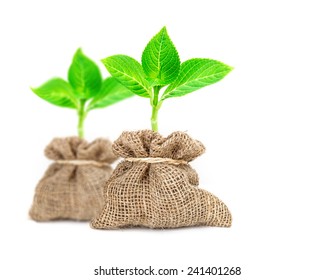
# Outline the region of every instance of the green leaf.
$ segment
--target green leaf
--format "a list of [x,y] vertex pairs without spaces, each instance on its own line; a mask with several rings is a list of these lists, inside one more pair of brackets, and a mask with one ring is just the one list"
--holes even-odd
[[180,61],[178,53],[173,43],[169,37],[165,26],[159,33],[155,35],[147,45],[143,52],[142,57],[142,65],[144,72],[151,81],[155,81],[155,85],[166,85],[172,82],[177,78],[179,71],[180,65]]
[[68,72],[68,79],[75,92],[76,96],[83,99],[88,99],[94,96],[99,93],[102,83],[102,79],[100,71],[97,65],[93,61],[83,54],[82,50],[79,48],[75,54],[71,65]]
[[171,84],[168,87],[162,96],[161,101],[162,101],[168,98],[182,96],[197,90],[201,88],[215,83],[219,81],[225,77],[233,68],[220,62],[215,60],[207,59],[196,58],[188,60],[181,64],[179,75],[175,81]]
[[115,55],[101,60],[111,75],[117,79],[118,81],[135,94],[144,97],[150,97],[151,91],[149,82],[145,79],[145,75],[141,66],[139,62],[132,58],[128,56],[124,55]]
[[41,86],[37,88],[31,88],[34,93],[41,98],[52,104],[62,107],[73,108],[77,108],[77,103],[75,98],[71,86],[67,82],[60,78],[53,78],[45,83]]
[[111,105],[130,97],[135,96],[132,92],[117,81],[116,78],[112,77],[107,77],[104,81],[102,85],[101,90],[99,94],[93,98],[88,107],[88,111],[91,110],[99,108],[103,108]]

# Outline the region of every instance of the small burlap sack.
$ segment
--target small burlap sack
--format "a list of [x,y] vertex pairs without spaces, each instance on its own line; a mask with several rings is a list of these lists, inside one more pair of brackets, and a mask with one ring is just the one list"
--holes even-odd
[[55,161],[49,167],[43,177],[38,184],[36,188],[33,203],[29,213],[31,218],[37,221],[44,221],[60,219],[89,220],[93,218],[101,208],[103,204],[103,186],[112,173],[112,169],[109,165],[118,158],[113,154],[111,147],[113,143],[104,139],[98,139],[90,143],[77,137],[69,137],[67,138],[56,138],[46,147],[45,152],[46,157]]
[[98,216],[91,221],[91,227],[99,229],[110,229],[134,226],[140,226],[152,228],[172,228],[202,225],[227,227],[231,226],[231,215],[225,204],[216,197],[204,190],[197,187],[198,183],[198,177],[196,172],[188,163],[203,153],[205,149],[202,143],[189,137],[185,132],[175,132],[165,138],[159,134],[150,130],[145,130],[134,132],[123,132],[119,139],[113,143],[113,153],[126,159],[119,163],[105,186],[104,193],[104,205]]

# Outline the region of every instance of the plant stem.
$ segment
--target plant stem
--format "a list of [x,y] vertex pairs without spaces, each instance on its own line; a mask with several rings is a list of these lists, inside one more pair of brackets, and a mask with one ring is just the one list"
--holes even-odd
[[154,86],[154,95],[153,99],[151,103],[152,108],[151,123],[152,130],[156,132],[158,131],[158,119],[157,121],[158,116],[158,112],[160,108],[160,104],[158,104],[158,100],[160,87],[158,86]]
[[158,130],[157,115],[158,117],[158,108],[155,106],[153,106],[152,109],[151,123],[152,129],[153,131],[157,132]]
[[78,116],[79,120],[78,121],[78,125],[77,130],[78,128],[78,134],[79,138],[84,138],[84,121],[86,117],[85,106],[85,104],[86,100],[82,99],[81,98],[78,112]]

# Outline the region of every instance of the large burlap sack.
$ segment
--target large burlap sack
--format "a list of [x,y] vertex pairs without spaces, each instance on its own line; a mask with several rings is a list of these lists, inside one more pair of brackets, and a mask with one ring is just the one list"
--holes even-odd
[[99,229],[111,229],[123,227],[140,226],[152,228],[172,228],[203,225],[227,227],[231,225],[231,215],[226,205],[216,197],[204,190],[197,187],[198,183],[198,175],[188,163],[203,153],[205,149],[202,143],[189,137],[185,132],[175,132],[165,138],[159,134],[150,130],[144,130],[135,132],[124,132],[113,144],[113,152],[126,160],[119,163],[105,186],[104,193],[104,205],[102,210],[91,222],[91,227]]
[[33,203],[29,213],[31,218],[37,221],[44,221],[60,219],[89,220],[93,218],[101,208],[103,204],[103,186],[112,173],[112,169],[109,165],[118,158],[113,154],[111,147],[113,143],[104,139],[98,139],[90,143],[77,137],[69,137],[67,138],[56,138],[45,148],[45,156],[54,161],[49,167],[43,177],[38,184],[36,188]]

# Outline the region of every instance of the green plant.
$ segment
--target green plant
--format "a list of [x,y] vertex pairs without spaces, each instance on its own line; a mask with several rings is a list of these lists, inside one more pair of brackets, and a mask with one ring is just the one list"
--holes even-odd
[[43,99],[53,104],[58,106],[77,110],[78,118],[78,135],[81,139],[84,137],[84,122],[88,112],[94,109],[103,108],[111,105],[134,95],[133,93],[121,84],[114,77],[109,77],[103,80],[99,68],[93,61],[83,54],[82,50],[79,48],[76,52],[68,71],[68,82],[61,78],[55,78],[51,79],[38,88],[31,88],[34,93]]
[[[150,98],[152,110],[151,122],[152,130],[157,131],[158,127],[157,119],[159,110],[164,100],[173,97],[178,97],[182,96],[219,81],[225,77],[233,68],[216,60],[199,58],[194,58],[186,61],[180,64],[179,54],[169,36],[165,27],[149,41],[142,54],[141,64],[131,57],[124,55],[117,55],[111,56],[102,60],[109,73],[114,77],[122,84],[135,94],[143,97]],[[165,87],[165,91],[160,95],[160,90]]]

